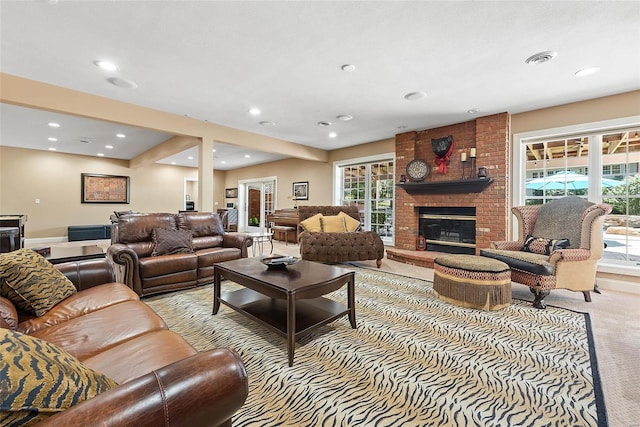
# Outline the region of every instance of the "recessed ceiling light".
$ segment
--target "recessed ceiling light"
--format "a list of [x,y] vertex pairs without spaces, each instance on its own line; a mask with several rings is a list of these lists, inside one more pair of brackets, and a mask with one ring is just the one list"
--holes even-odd
[[259,124],[263,126],[275,126],[275,123],[270,121],[260,121]]
[[50,122],[49,121],[48,126],[56,128],[59,128],[60,126],[60,124],[54,122]]
[[245,158],[249,158],[252,156],[248,154],[245,154],[244,156]]
[[425,92],[421,91],[416,91],[418,92],[412,92],[405,95],[404,98],[407,100],[413,101],[414,100],[418,100],[423,98],[426,97],[427,94]]
[[212,149],[212,153],[213,151],[215,154],[216,150],[217,149]]
[[105,155],[102,153],[97,153],[97,156],[102,157]]
[[591,75],[598,72],[601,69],[598,67],[587,67],[589,68],[582,69],[576,72],[575,71],[575,76],[580,77]]
[[227,161],[223,160],[222,159],[221,164],[226,164],[226,162]]
[[342,121],[349,121],[353,119],[353,116],[349,115],[340,115],[336,116],[336,118]]
[[188,160],[192,160],[195,158],[192,156],[188,156],[187,158]]
[[176,163],[177,162],[173,161],[169,164],[174,165],[176,165]]
[[335,138],[337,137],[337,133],[335,132],[330,132],[328,136],[330,137],[328,138]]
[[317,125],[324,127],[327,127],[332,125],[332,123],[328,121],[321,121],[317,122]]
[[117,135],[116,133],[116,137],[121,138],[126,138],[126,135],[122,133],[118,133]]
[[355,71],[356,67],[355,65],[351,64],[345,64],[341,66],[341,70],[347,72],[351,72]]
[[248,111],[248,113],[255,116],[255,115],[259,115],[261,114],[261,110],[257,108],[250,108]]
[[54,142],[58,141],[58,139],[54,137],[49,137],[48,140]]
[[113,149],[114,147],[111,145],[105,145],[105,148],[109,149]]
[[557,52],[553,51],[543,51],[545,52],[540,52],[533,55],[526,59],[525,63],[534,65],[549,62],[557,56]]
[[475,114],[479,112],[480,110],[477,108],[472,108],[474,109],[470,109],[466,112],[470,114]]
[[114,77],[115,78],[108,78],[107,81],[112,84],[120,88],[133,89],[137,88],[139,86],[134,82],[132,81],[127,79]]
[[95,65],[100,68],[107,71],[115,71],[119,70],[119,68],[116,64],[109,61],[108,61],[96,60],[98,61],[94,61],[94,65]]
[[57,149],[53,147],[48,148],[49,151],[57,151]]

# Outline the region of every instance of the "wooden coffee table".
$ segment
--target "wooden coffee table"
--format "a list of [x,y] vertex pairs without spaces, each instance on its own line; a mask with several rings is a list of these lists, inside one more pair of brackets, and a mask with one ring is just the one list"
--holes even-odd
[[[285,268],[269,269],[256,258],[244,258],[236,260],[214,264],[214,284],[213,315],[218,313],[220,302],[287,338],[288,358],[289,366],[293,366],[296,339],[327,323],[347,314],[352,327],[356,329],[355,304],[355,272],[342,268],[303,260]],[[347,306],[322,296],[340,288],[347,284]],[[221,281],[223,277],[245,287],[241,289],[221,294]]]

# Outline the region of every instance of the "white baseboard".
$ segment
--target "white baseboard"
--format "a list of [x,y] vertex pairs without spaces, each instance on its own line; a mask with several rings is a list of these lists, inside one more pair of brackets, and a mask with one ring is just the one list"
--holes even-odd
[[636,295],[640,295],[640,284],[618,279],[603,277],[598,277],[597,280],[598,287],[604,290],[610,290],[612,291],[628,293]]
[[41,245],[41,244],[52,243],[67,242],[68,238],[66,236],[63,236],[59,237],[38,238],[26,239],[25,240],[25,246],[31,247]]

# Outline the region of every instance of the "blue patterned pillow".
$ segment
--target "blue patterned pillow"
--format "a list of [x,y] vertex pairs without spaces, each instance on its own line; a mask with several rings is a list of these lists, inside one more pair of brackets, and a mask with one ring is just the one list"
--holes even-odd
[[29,249],[22,249],[0,255],[0,295],[8,299],[20,309],[38,316],[42,316],[53,306],[76,292],[76,288],[70,280],[49,262],[34,251]]
[[0,329],[0,401],[0,425],[29,425],[35,423],[117,386],[113,380],[85,366],[71,355],[55,345],[41,339],[6,329]]

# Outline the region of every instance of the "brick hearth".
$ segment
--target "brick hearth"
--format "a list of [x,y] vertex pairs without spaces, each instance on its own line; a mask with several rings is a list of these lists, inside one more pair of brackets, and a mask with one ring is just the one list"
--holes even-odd
[[[510,152],[509,138],[510,128],[510,117],[506,112],[470,121],[428,130],[408,132],[396,135],[396,182],[400,182],[400,174],[406,174],[406,165],[413,159],[423,159],[431,166],[431,172],[426,180],[431,182],[459,180],[462,176],[461,153],[466,152],[469,159],[470,148],[477,148],[476,171],[478,167],[486,167],[488,177],[493,178],[494,182],[479,193],[435,194],[409,194],[399,187],[396,188],[395,237],[395,248],[387,250],[387,258],[421,266],[433,266],[433,259],[438,252],[416,252],[416,239],[418,235],[418,206],[439,207],[476,207],[476,254],[482,248],[488,247],[490,241],[507,239],[509,175],[508,161]],[[444,137],[453,135],[454,148],[446,174],[438,174],[432,149],[431,139]],[[470,162],[467,162],[466,172],[468,177]]]

